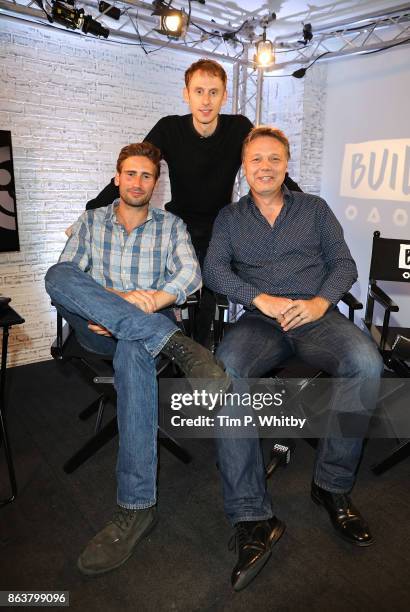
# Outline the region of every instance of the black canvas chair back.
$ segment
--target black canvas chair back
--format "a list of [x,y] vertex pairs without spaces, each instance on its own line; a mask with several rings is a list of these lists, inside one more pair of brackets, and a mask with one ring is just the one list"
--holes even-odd
[[[385,365],[388,369],[386,375],[404,379],[410,377],[410,328],[391,324],[391,313],[399,313],[400,307],[387,292],[385,287],[381,288],[379,282],[389,281],[401,284],[405,289],[405,293],[410,294],[410,239],[395,239],[381,237],[380,231],[374,231],[373,238],[368,290],[364,323],[377,344]],[[373,473],[380,475],[410,454],[410,440],[400,438],[400,432],[396,432],[396,445],[389,454],[372,467]],[[386,407],[392,409],[393,402],[399,398],[400,388],[402,393],[406,394],[407,384],[398,385],[395,399],[390,393],[382,399]],[[376,303],[381,309],[384,318],[382,324],[377,324],[375,309]]]
[[[380,232],[374,232],[369,277],[369,282],[364,323],[378,345],[386,366],[401,376],[406,378],[409,374],[409,369],[406,363],[410,358],[410,328],[390,324],[391,313],[398,313],[400,307],[378,283],[382,281],[389,281],[403,284],[407,289],[410,296],[410,240],[382,238]],[[376,303],[383,309],[383,325],[377,325],[374,321],[374,309]]]
[[372,252],[369,278],[370,282],[385,281],[390,281],[410,283],[410,239],[406,240],[386,238],[382,238],[379,231],[375,231],[373,237]]

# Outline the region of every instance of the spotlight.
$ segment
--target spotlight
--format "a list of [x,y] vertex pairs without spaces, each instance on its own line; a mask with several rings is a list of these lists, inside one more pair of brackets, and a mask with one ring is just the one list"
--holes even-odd
[[270,40],[266,40],[266,28],[264,28],[262,40],[256,43],[256,53],[254,57],[254,61],[258,68],[266,68],[272,66],[275,62],[275,56],[273,44]]
[[86,34],[90,33],[95,36],[102,36],[107,39],[109,35],[109,29],[105,28],[97,21],[89,15],[85,15],[84,9],[76,9],[70,1],[63,2],[59,0],[53,0],[51,16],[53,20],[69,29],[75,30],[80,29]]
[[159,27],[154,29],[159,33],[167,36],[171,38],[179,38],[185,34],[188,26],[188,15],[182,10],[173,9],[163,3],[162,0],[157,0],[154,3],[154,10],[152,14],[153,15],[159,16]]

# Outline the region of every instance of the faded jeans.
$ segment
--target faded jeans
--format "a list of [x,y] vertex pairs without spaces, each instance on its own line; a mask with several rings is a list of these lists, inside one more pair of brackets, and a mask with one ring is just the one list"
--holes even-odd
[[[158,406],[155,358],[178,328],[166,313],[147,314],[122,298],[108,291],[92,279],[90,275],[81,271],[77,265],[71,262],[63,262],[53,266],[48,270],[45,281],[46,289],[57,309],[75,330],[78,341],[87,349],[100,354],[114,356],[115,386],[117,393],[117,413],[119,436],[119,450],[117,464],[118,505],[131,509],[146,508],[156,504],[157,442]],[[87,329],[88,320],[101,324],[112,333],[112,338],[101,336]]]

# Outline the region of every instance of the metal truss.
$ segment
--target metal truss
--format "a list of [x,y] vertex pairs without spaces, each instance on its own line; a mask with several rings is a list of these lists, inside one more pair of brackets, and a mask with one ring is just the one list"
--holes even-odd
[[291,35],[276,38],[274,43],[277,55],[275,69],[281,69],[296,63],[309,63],[316,59],[323,54],[326,54],[323,59],[327,59],[381,49],[385,49],[398,44],[410,44],[410,4],[408,3],[388,12],[368,14],[354,20],[348,19],[320,28],[313,28],[313,38],[310,44],[305,45],[299,40],[300,34],[295,33]]
[[[109,29],[109,40],[140,46],[147,54],[162,48],[171,49],[190,53],[194,55],[211,57],[220,61],[229,62],[236,62],[243,57],[244,46],[242,42],[234,41],[224,35],[233,31],[231,27],[212,23],[210,19],[206,20],[192,16],[191,23],[184,37],[179,39],[169,38],[157,32],[158,18],[151,15],[153,8],[152,4],[133,0],[121,1],[115,0],[109,4],[121,10],[120,20],[114,20],[104,13],[100,13],[98,9],[99,0],[79,0],[76,4],[76,8],[81,8],[104,26]],[[67,31],[65,27],[55,22],[50,24],[47,14],[51,15],[51,0],[39,0],[44,9],[34,0],[0,0],[0,16],[10,16],[37,23],[46,25]]]
[[[259,15],[242,28],[238,28],[238,21],[241,17],[229,3],[224,3],[215,15],[217,2],[208,9],[207,5],[201,5],[198,18],[198,7],[193,8],[190,26],[182,39],[172,39],[160,34],[155,29],[158,25],[157,18],[151,15],[153,8],[151,3],[134,0],[113,0],[110,4],[120,9],[121,15],[118,21],[98,11],[99,0],[78,0],[75,8],[81,8],[110,31],[109,40],[140,46],[147,54],[163,47],[200,56],[208,56],[220,61],[248,66],[249,76],[253,75],[254,42],[260,38],[255,29],[261,30],[262,20]],[[275,71],[295,64],[307,64],[326,52],[325,59],[389,47],[393,44],[403,43],[410,39],[410,6],[408,2],[389,11],[368,14],[355,19],[347,19],[320,27],[313,27],[313,40],[305,45],[300,40],[300,33],[275,38],[276,58]],[[0,0],[0,16],[10,16],[66,30],[63,26],[56,23],[50,24],[46,12],[51,14],[51,0]],[[221,25],[213,20],[213,14],[229,25]],[[261,109],[255,108],[255,114],[250,113],[258,121]],[[260,92],[263,75],[259,76]],[[178,2],[186,7],[187,3]]]

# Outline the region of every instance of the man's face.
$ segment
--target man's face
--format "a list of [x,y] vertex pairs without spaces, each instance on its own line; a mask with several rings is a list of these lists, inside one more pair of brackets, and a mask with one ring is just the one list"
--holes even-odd
[[115,184],[119,187],[120,197],[123,202],[130,207],[141,208],[148,205],[154,188],[156,183],[156,168],[153,162],[145,156],[133,156],[128,158],[123,162],[120,174],[117,172],[115,178]]
[[260,136],[251,141],[246,148],[243,163],[243,167],[246,179],[253,194],[266,196],[273,195],[279,191],[284,180],[287,169],[287,154],[285,146],[279,141],[274,138],[267,136]]
[[194,120],[194,124],[205,126],[216,123],[218,115],[222,106],[226,101],[227,97],[227,93],[221,78],[199,70],[192,75],[187,88],[184,88],[184,99],[189,105]]

